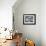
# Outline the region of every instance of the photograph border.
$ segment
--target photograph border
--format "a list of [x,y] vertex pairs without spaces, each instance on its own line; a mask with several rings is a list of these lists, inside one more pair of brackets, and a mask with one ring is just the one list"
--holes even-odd
[[[23,14],[23,23],[25,25],[35,25],[36,23],[36,14]],[[25,18],[24,17],[27,15],[32,16],[30,15],[34,16],[34,23],[25,23],[25,19],[24,21]]]

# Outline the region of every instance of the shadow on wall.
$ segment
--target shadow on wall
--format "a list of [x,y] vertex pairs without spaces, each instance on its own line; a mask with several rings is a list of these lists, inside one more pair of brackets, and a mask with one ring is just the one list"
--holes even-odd
[[[14,21],[16,22],[14,24],[15,24],[15,26],[21,32],[20,30],[22,30],[24,38],[27,38],[27,39],[33,39],[36,45],[36,46],[41,46],[41,38],[40,38],[40,34],[37,35],[37,34],[34,33],[40,33],[40,26],[39,25],[40,25],[40,10],[41,8],[40,7],[41,5],[40,4],[41,3],[40,0],[24,0],[23,2],[21,2],[22,0],[20,2],[19,1],[16,4],[14,4],[14,6],[13,6],[13,12],[15,17],[14,18],[15,20]],[[36,19],[38,19],[36,20],[36,25],[34,26],[34,25],[23,25],[23,12],[24,14],[37,14]],[[27,34],[25,32],[28,32],[28,37]],[[18,27],[20,27],[18,28]],[[19,29],[19,28],[21,28]],[[32,33],[31,33],[32,32]]]

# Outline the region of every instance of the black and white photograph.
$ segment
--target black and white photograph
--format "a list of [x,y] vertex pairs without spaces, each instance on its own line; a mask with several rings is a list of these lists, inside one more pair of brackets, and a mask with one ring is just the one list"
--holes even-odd
[[26,25],[35,25],[36,23],[36,14],[24,14],[23,17],[23,24]]

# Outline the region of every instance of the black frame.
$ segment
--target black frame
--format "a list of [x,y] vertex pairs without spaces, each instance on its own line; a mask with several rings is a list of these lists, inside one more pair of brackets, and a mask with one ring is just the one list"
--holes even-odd
[[[23,24],[26,25],[35,25],[36,23],[36,14],[23,14]],[[31,15],[35,17],[33,18],[34,20],[32,23],[30,22],[31,23],[25,22],[25,16],[27,16],[31,17]],[[34,22],[34,23],[33,24],[33,22]]]

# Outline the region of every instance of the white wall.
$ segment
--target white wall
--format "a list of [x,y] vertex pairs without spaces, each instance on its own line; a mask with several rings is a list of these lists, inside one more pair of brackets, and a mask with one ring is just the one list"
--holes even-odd
[[13,4],[17,1],[15,0],[0,0],[0,27],[6,27],[10,29],[12,28],[12,8]]
[[[16,8],[16,5],[13,6],[14,17],[15,21],[14,24],[15,22],[15,29],[19,31],[17,32],[23,32],[25,38],[28,37],[26,38],[31,39],[35,41],[36,46],[41,46],[41,28],[40,30],[41,26],[40,24],[41,12],[41,0],[23,0]],[[23,25],[23,16],[24,12],[26,14],[36,14],[36,25]],[[16,4],[17,4],[17,3],[16,2]]]
[[46,46],[46,0],[42,0],[41,3],[41,37],[42,39],[41,38],[42,42],[42,46]]

